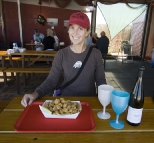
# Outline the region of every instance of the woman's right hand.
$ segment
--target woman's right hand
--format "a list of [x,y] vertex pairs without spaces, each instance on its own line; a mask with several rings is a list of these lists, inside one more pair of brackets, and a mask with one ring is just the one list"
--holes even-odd
[[39,95],[35,92],[30,94],[25,94],[23,97],[21,101],[21,103],[25,108],[28,104],[29,106],[38,96]]

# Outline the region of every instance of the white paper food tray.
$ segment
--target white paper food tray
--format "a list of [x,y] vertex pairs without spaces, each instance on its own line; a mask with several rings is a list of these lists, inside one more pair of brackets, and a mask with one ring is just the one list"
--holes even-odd
[[[40,107],[40,109],[43,114],[45,118],[60,118],[65,119],[63,118],[70,119],[76,119],[80,113],[82,109],[82,107],[80,101],[70,101],[73,102],[77,102],[79,104],[80,108],[80,112],[74,114],[62,115],[54,115],[50,113],[44,112]],[[43,104],[42,106],[43,106],[47,103],[45,102],[52,102],[52,100],[46,100]]]

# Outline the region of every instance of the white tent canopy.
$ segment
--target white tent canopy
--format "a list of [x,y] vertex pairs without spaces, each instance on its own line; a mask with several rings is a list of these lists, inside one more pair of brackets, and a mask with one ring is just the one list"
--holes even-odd
[[147,5],[135,4],[128,4],[132,7],[134,7],[135,8],[130,8],[130,7],[123,3],[119,3],[110,5],[105,5],[98,2],[98,7],[102,13],[106,22],[108,26],[111,38],[111,40],[123,29],[129,24],[133,21],[142,13],[147,9]]

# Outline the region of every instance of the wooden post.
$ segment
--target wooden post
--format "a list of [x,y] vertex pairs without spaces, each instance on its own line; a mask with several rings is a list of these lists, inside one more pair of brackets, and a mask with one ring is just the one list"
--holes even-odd
[[6,33],[5,26],[4,17],[3,4],[3,0],[0,0],[0,24],[2,28],[2,31],[3,41],[6,42]]
[[148,38],[150,30],[150,25],[152,17],[152,1],[151,1],[148,6],[148,8],[146,16],[146,22],[144,28],[143,38],[141,39],[143,39],[142,42],[141,55],[141,59],[144,60],[146,52],[148,40]]
[[22,30],[22,26],[21,17],[20,4],[20,0],[17,0],[18,10],[18,15],[19,25],[20,37],[21,47],[23,47],[23,43]]
[[92,24],[91,31],[91,36],[95,33],[96,25],[96,18],[97,4],[97,0],[94,0],[94,1],[93,5],[94,9],[92,13],[92,19],[91,23],[92,21],[91,26]]

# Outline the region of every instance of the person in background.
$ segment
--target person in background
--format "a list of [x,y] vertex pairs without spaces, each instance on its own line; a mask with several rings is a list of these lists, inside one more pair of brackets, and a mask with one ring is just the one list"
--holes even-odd
[[97,40],[96,44],[96,48],[100,50],[102,54],[102,58],[104,58],[108,52],[109,40],[106,36],[105,32],[103,30],[101,33],[101,37]]
[[[53,31],[51,29],[47,29],[47,35],[48,36],[44,37],[43,42],[42,42],[44,46],[44,50],[46,51],[50,51],[53,50],[54,51],[55,38],[54,40],[53,35]],[[48,60],[46,64],[50,64]],[[51,56],[45,56],[47,58]]]
[[55,40],[55,42],[54,49],[57,50],[59,49],[59,40],[57,36],[56,35],[55,31],[53,31],[53,36]]
[[[33,36],[34,40],[34,43],[37,44],[42,44],[44,37],[44,35],[37,30],[39,29],[35,29],[34,32],[35,32]],[[43,50],[43,44],[42,46],[38,45],[36,45],[35,48],[37,50]]]
[[[82,66],[82,63],[87,55],[88,52],[90,48],[86,45],[85,40],[88,35],[89,35],[90,31],[90,22],[86,14],[81,12],[76,12],[71,15],[68,24],[68,29],[69,37],[71,41],[71,45],[65,48],[59,50],[56,55],[53,62],[52,67],[46,80],[39,86],[36,89],[33,93],[24,95],[21,101],[21,104],[25,107],[30,104],[37,98],[41,97],[48,94],[49,92],[54,90],[57,86],[61,75],[63,72],[64,77],[62,78],[64,78],[63,82],[61,86],[65,85],[65,84],[76,76],[79,70]],[[98,86],[102,84],[106,84],[106,82],[103,64],[101,52],[97,49],[96,48],[92,48],[92,50],[87,62],[81,73],[75,81],[62,90],[62,96],[96,96],[96,89],[95,82],[97,86]]]
[[44,37],[43,42],[42,42],[44,46],[44,50],[54,49],[52,50],[54,50],[55,39],[53,37],[53,31],[51,29],[47,29],[47,35],[48,36]]
[[92,46],[92,36],[91,38],[90,33],[86,38],[85,40],[86,44],[88,47]]
[[44,35],[37,30],[39,29],[35,29],[34,32],[35,32],[33,36],[35,42],[36,41],[40,43],[42,43],[43,39],[44,39]]
[[97,40],[98,40],[97,33],[94,33],[92,37],[92,43],[95,44],[96,44]]

